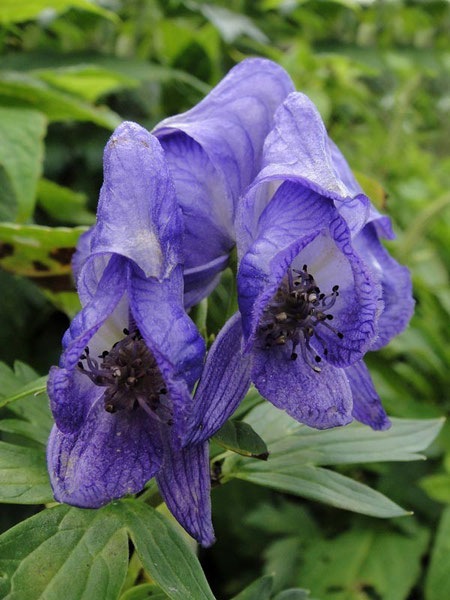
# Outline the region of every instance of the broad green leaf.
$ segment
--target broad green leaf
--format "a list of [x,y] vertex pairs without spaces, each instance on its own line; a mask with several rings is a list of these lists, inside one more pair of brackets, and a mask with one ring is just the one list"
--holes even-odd
[[117,89],[135,87],[139,85],[139,80],[129,77],[121,73],[115,72],[96,65],[88,64],[86,65],[77,65],[52,69],[43,69],[39,71],[34,71],[33,74],[54,87],[64,91],[81,97],[90,102],[94,102],[101,96]]
[[36,448],[27,448],[3,442],[0,442],[0,502],[6,503],[29,504],[41,504],[53,501],[53,495],[50,486],[47,471],[45,452],[44,448],[40,450]]
[[227,421],[221,429],[216,434],[212,439],[218,444],[227,449],[244,456],[253,457],[262,460],[267,460],[268,456],[268,450],[265,443],[252,428],[249,424],[242,421]]
[[388,518],[407,515],[407,512],[378,491],[333,471],[318,467],[306,466],[291,466],[286,472],[272,470],[270,460],[266,463],[267,469],[253,470],[252,465],[232,466],[230,472],[227,467],[227,459],[224,464],[223,471],[226,477],[236,477],[253,483],[296,495],[344,509],[381,518]]
[[[264,565],[264,572],[273,576],[273,582],[274,592],[279,591],[292,584],[295,579],[293,575],[302,555],[302,540],[298,536],[285,536],[277,539],[263,550]],[[300,526],[296,530],[302,533],[305,538]]]
[[10,223],[0,223],[0,247],[7,248],[8,252],[3,252],[3,256],[0,260],[0,265],[6,270],[22,275],[38,277],[54,275],[65,275],[71,273],[71,259],[79,237],[88,228],[79,226],[74,228],[58,227],[53,228],[37,225],[21,225]]
[[440,473],[427,476],[419,480],[419,484],[431,498],[439,502],[446,503],[450,503],[450,474],[446,473]]
[[[426,449],[437,436],[443,424],[443,419],[425,419],[421,420],[403,419],[392,419],[392,426],[389,430],[381,432],[372,430],[368,427],[356,422],[348,426],[321,431],[307,427],[297,422],[288,415],[266,402],[257,406],[245,417],[245,421],[268,443],[270,455],[269,462],[273,470],[304,464],[325,465],[368,462],[391,461],[410,461],[424,458],[419,452]],[[258,469],[255,464],[252,469]]]
[[43,10],[51,10],[57,13],[66,11],[71,8],[77,8],[94,13],[114,21],[118,19],[114,13],[103,8],[94,2],[89,0],[22,0],[19,3],[14,0],[2,0],[0,7],[0,23],[15,23],[37,18]]
[[361,525],[358,529],[354,529],[331,539],[311,541],[304,553],[304,560],[298,572],[298,583],[311,591],[311,595],[322,600],[361,600],[366,597],[376,597],[385,600],[404,600],[420,575],[420,560],[426,550],[429,536],[427,531],[422,527],[413,535],[400,534],[383,528],[375,529],[366,528]]
[[37,200],[40,207],[51,217],[56,220],[71,224],[80,225],[92,225],[95,221],[95,215],[86,209],[87,198],[85,194],[79,192],[75,192],[68,188],[43,178],[39,180],[37,187]]
[[121,121],[119,116],[107,108],[94,106],[85,101],[52,87],[44,81],[27,74],[9,71],[0,71],[0,104],[9,104],[15,107],[22,106],[36,109],[46,114],[50,121],[89,121],[111,130],[117,127]]
[[273,581],[271,576],[265,576],[255,581],[246,588],[231,600],[270,600],[272,588]]
[[0,597],[6,600],[36,600],[40,598],[47,600],[116,600],[125,578],[128,561],[128,543],[126,529],[109,506],[98,510],[89,510],[60,505],[45,510],[10,529],[0,537],[0,568],[2,575],[0,582]]
[[0,106],[0,169],[2,184],[0,191],[0,220],[17,221],[21,222],[26,220],[33,214],[37,181],[42,170],[43,154],[43,140],[46,129],[46,120],[44,115],[34,110],[5,107]]
[[132,500],[123,500],[112,505],[116,513],[126,526],[142,564],[151,576],[167,595],[173,600],[215,600],[213,596],[199,562],[181,535],[167,520],[164,516],[149,506]]
[[432,551],[431,560],[427,575],[425,586],[425,596],[426,600],[442,600],[450,597],[450,507],[447,507],[443,512]]
[[120,596],[120,600],[167,600],[168,596],[156,586],[152,584],[142,584],[132,587]]

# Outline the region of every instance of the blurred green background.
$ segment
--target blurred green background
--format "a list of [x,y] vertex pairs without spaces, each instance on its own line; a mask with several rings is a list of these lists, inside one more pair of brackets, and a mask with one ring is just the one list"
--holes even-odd
[[[61,336],[78,306],[70,274],[70,259],[79,234],[95,220],[95,209],[102,178],[102,150],[111,132],[123,119],[133,119],[149,129],[165,116],[191,108],[237,62],[248,56],[266,56],[286,67],[297,87],[315,101],[334,140],[338,143],[374,202],[392,217],[398,238],[388,249],[412,270],[417,310],[409,328],[386,348],[367,359],[385,408],[391,416],[422,418],[447,415],[450,407],[449,346],[450,295],[449,282],[450,250],[449,131],[450,11],[448,2],[275,0],[214,2],[146,0],[0,0],[0,359],[9,364],[20,358],[43,375],[58,358]],[[296,585],[309,589],[318,600],[446,600],[430,588],[429,565],[441,514],[450,501],[450,428],[447,423],[425,462],[350,467],[352,477],[370,484],[413,511],[415,516],[386,523],[289,497],[243,482],[233,482],[213,494],[214,520],[219,543],[200,556],[212,588],[220,598],[228,598],[263,573],[275,573],[277,590]],[[0,524],[6,529],[25,515],[24,509],[5,510]],[[450,533],[448,509],[440,528]]]

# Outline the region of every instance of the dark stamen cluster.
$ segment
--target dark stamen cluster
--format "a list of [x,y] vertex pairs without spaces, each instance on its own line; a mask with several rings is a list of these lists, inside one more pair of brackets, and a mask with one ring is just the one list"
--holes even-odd
[[339,294],[337,284],[332,288],[332,292],[328,294],[321,293],[312,275],[308,273],[307,266],[304,264],[302,272],[291,268],[269,304],[264,310],[259,329],[265,341],[265,347],[282,346],[290,340],[292,344],[291,359],[295,361],[298,355],[295,349],[299,348],[302,356],[306,363],[316,372],[322,371],[317,365],[322,360],[311,347],[310,341],[313,336],[319,341],[326,357],[328,352],[324,342],[317,330],[317,326],[321,325],[331,330],[342,340],[343,334],[326,322],[333,319],[332,315],[325,312],[332,308]]
[[103,398],[105,411],[113,413],[119,410],[134,410],[139,406],[162,422],[172,424],[172,413],[163,377],[154,357],[139,332],[131,334],[124,328],[125,337],[116,343],[109,351],[105,350],[99,357],[100,361],[91,357],[88,346],[81,356],[77,367],[97,385],[106,388]]

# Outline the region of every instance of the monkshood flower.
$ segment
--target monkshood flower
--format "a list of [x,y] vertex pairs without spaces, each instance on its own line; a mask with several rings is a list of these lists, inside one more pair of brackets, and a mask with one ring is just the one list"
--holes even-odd
[[[56,500],[80,507],[96,508],[124,495],[139,492],[150,478],[155,476],[161,493],[169,508],[184,528],[204,546],[213,542],[209,493],[210,481],[207,441],[187,446],[184,441],[190,427],[200,428],[199,420],[192,412],[191,391],[202,370],[205,345],[195,326],[185,312],[183,302],[182,239],[183,225],[172,182],[161,146],[156,138],[135,123],[124,123],[115,132],[106,147],[104,159],[104,181],[101,191],[96,225],[80,243],[89,250],[78,267],[77,286],[83,308],[73,320],[63,339],[63,352],[58,367],[52,367],[47,385],[55,422],[49,439],[47,456],[51,482]],[[209,426],[205,419],[206,435]],[[213,350],[209,362],[214,361]]]
[[234,224],[238,199],[260,170],[264,139],[272,128],[274,111],[294,88],[292,81],[286,72],[276,64],[266,59],[246,59],[233,68],[223,80],[197,105],[185,113],[168,118],[157,125],[153,132],[164,148],[176,189],[177,197],[183,213],[185,226],[185,305],[191,306],[197,303],[213,289],[227,263],[229,253],[236,243]]
[[316,428],[327,428],[348,423],[354,418],[376,429],[384,429],[390,425],[362,359],[365,353],[385,345],[407,325],[413,310],[410,276],[408,270],[397,263],[381,245],[379,236],[393,238],[389,220],[377,212],[356,181],[342,154],[329,138],[317,109],[305,95],[293,92],[275,112],[275,123],[265,142],[261,170],[248,189],[240,205],[236,224],[240,264],[238,274],[238,296],[244,340],[244,356],[251,355],[251,377],[261,395],[299,421]]

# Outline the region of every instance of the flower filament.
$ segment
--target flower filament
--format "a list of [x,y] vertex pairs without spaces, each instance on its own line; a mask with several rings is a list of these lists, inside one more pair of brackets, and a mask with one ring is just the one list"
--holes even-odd
[[121,410],[133,411],[140,406],[151,416],[164,423],[172,425],[172,412],[167,391],[163,377],[155,359],[139,332],[136,331],[130,334],[128,330],[124,328],[125,337],[115,343],[109,351],[105,350],[99,357],[100,361],[91,357],[88,346],[80,357],[78,369],[89,378],[95,385],[106,388],[104,393],[103,400],[105,410],[111,414]]
[[296,360],[298,356],[297,348],[307,364],[318,374],[321,370],[318,364],[322,359],[311,347],[311,338],[314,336],[322,346],[324,355],[329,354],[325,344],[317,329],[319,325],[328,328],[341,339],[345,336],[328,323],[334,317],[326,311],[333,307],[339,294],[339,286],[335,285],[329,294],[322,294],[313,277],[309,272],[305,264],[302,271],[290,268],[286,276],[269,304],[265,307],[258,331],[263,336],[266,349],[276,346],[283,346],[290,340],[292,344],[291,360]]

